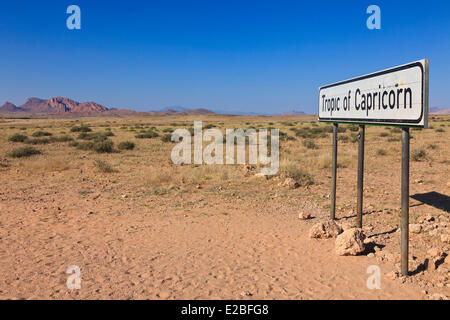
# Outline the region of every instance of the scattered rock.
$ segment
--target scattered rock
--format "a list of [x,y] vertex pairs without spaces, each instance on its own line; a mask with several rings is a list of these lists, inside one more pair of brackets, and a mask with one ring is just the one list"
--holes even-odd
[[386,278],[391,279],[389,280],[394,280],[398,278],[399,277],[399,273],[394,271],[392,271],[390,272],[385,274]]
[[331,238],[335,237],[341,233],[342,233],[342,228],[337,224],[333,221],[329,220],[324,222],[320,222],[312,226],[310,230],[310,237],[313,238]]
[[94,214],[94,211],[89,211],[88,215],[89,214],[90,215]]
[[306,220],[311,219],[311,214],[306,212],[300,212],[298,218],[301,220]]
[[335,247],[336,253],[341,256],[356,255],[363,252],[365,250],[365,246],[364,241],[366,237],[362,229],[357,228],[353,228],[345,231],[336,238]]
[[445,243],[450,244],[450,235],[446,234],[442,234],[441,237],[441,241]]
[[161,299],[165,299],[169,298],[170,294],[170,292],[165,290],[161,291],[158,295]]
[[251,292],[247,291],[243,291],[239,294],[243,297],[248,296],[252,296],[253,294]]
[[370,253],[366,256],[370,258],[376,257],[375,256],[375,254],[374,253]]
[[440,293],[436,293],[431,295],[430,296],[430,300],[448,300],[448,297],[445,295]]
[[421,232],[422,230],[422,226],[419,224],[410,224],[409,227],[410,232],[413,233],[417,234]]
[[356,227],[353,223],[349,222],[345,222],[341,224],[342,229],[345,231]]
[[288,187],[294,189],[299,187],[299,184],[292,178],[286,178],[284,182],[282,184],[283,187]]
[[423,219],[427,222],[430,222],[435,221],[435,218],[432,216],[427,216]]

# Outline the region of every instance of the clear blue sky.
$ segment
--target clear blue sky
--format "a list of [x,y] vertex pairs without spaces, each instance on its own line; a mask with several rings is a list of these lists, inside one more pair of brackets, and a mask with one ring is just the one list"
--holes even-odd
[[[271,113],[295,109],[315,113],[317,108],[317,92],[319,86],[424,58],[430,58],[430,106],[449,107],[450,71],[450,1],[262,1],[209,0],[205,1],[96,1],[92,0],[24,1],[2,1],[0,8],[0,105],[8,100],[20,106],[30,96],[46,98],[64,96],[80,101],[94,101],[109,107],[128,108],[146,111],[150,108],[178,105],[190,108],[201,107],[217,110]],[[77,32],[66,29],[66,8],[73,3],[81,7],[82,29]],[[381,7],[382,30],[371,30],[366,29],[366,8],[373,3]]]

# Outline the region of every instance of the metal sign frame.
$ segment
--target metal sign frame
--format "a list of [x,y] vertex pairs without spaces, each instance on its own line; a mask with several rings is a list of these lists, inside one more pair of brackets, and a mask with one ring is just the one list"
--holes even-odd
[[[363,202],[364,154],[365,125],[397,126],[402,127],[402,141],[401,194],[401,274],[408,277],[409,248],[409,177],[410,155],[410,127],[428,127],[429,74],[429,59],[424,59],[412,63],[348,80],[343,81],[319,88],[319,109],[318,120],[321,122],[329,122],[333,123],[332,175],[330,217],[332,220],[336,219],[336,200],[337,166],[338,130],[338,123],[354,123],[359,125],[358,144],[358,163],[357,186],[357,215],[356,224],[358,228],[362,228]],[[420,118],[412,121],[408,119],[366,119],[332,118],[320,117],[320,108],[321,90],[332,87],[386,74],[405,69],[417,67],[420,66],[422,73],[422,84],[421,113]],[[423,125],[418,124],[423,120]]]
[[[341,123],[352,123],[368,125],[382,125],[406,127],[421,127],[428,128],[428,113],[429,103],[428,99],[429,83],[429,59],[423,59],[411,63],[388,69],[346,80],[320,87],[319,89],[318,116],[318,121],[322,122]],[[320,117],[320,107],[321,91],[325,89],[331,88],[351,83],[401,71],[417,67],[421,69],[422,84],[421,101],[421,113],[419,118],[414,120],[408,119],[379,119],[357,118],[344,118]],[[420,123],[423,117],[424,124],[420,126]]]

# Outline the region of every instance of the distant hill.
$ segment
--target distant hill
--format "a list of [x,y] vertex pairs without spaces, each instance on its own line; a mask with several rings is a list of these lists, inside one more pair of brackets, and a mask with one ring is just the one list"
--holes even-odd
[[177,106],[164,108],[157,111],[139,112],[127,109],[108,108],[95,102],[83,102],[81,103],[71,99],[62,97],[55,97],[47,100],[34,97],[28,99],[24,104],[17,106],[9,102],[0,107],[0,114],[20,114],[43,115],[91,116],[92,115],[103,115],[126,116],[138,114],[151,115],[202,115],[215,114],[212,111],[202,108],[189,109]]
[[48,100],[33,97],[28,99],[24,104],[18,107],[8,102],[3,105],[0,109],[0,113],[18,113],[41,114],[65,114],[69,113],[72,114],[87,115],[96,114],[108,111],[108,108],[94,102],[85,102],[81,103],[67,98],[59,97],[55,97]]
[[9,102],[7,102],[2,106],[0,108],[0,112],[5,113],[12,113],[24,111],[22,109],[13,104]]
[[306,113],[302,111],[298,111],[292,110],[293,111],[289,111],[278,114],[281,116],[291,116],[302,115],[306,115]]
[[442,115],[450,115],[450,108],[445,108],[431,107],[429,110],[430,115],[431,114]]

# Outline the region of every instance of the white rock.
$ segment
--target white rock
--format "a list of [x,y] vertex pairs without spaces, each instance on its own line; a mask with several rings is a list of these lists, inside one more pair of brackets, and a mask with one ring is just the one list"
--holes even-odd
[[422,230],[422,226],[419,224],[410,224],[409,227],[410,232],[413,233],[417,234],[421,232]]
[[341,233],[342,233],[342,228],[337,224],[333,221],[329,220],[324,222],[320,222],[312,226],[310,230],[310,237],[313,238],[331,238],[335,237]]
[[298,218],[301,220],[306,220],[311,219],[311,214],[307,212],[300,212]]
[[345,231],[336,238],[335,249],[337,254],[343,256],[352,255],[356,255],[363,252],[365,249],[364,239],[366,238],[362,229],[357,228],[353,228]]

